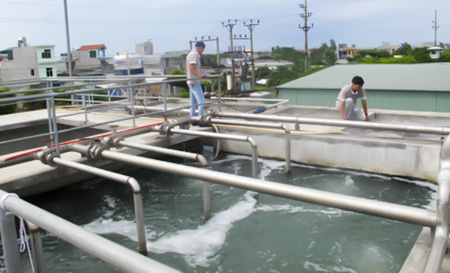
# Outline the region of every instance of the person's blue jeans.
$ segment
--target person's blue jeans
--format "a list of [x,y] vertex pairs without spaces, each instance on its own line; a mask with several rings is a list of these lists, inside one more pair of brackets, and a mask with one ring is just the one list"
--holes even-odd
[[[195,85],[188,84],[188,85],[190,92],[190,106],[191,104],[190,112],[190,116],[196,116],[195,112],[196,108],[194,105],[198,104],[202,104],[206,102],[204,97],[202,88],[200,84],[193,84]],[[201,106],[198,106],[198,115],[201,116],[204,114],[204,110],[203,105],[199,105]]]

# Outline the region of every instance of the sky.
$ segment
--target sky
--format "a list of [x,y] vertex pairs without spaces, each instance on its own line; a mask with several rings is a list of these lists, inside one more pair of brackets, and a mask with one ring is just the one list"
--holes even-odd
[[[106,54],[113,57],[117,52],[127,50],[134,53],[136,44],[152,39],[155,54],[189,49],[189,41],[202,36],[219,37],[221,51],[227,51],[230,43],[228,30],[222,26],[222,22],[228,23],[228,19],[237,20],[232,33],[239,35],[249,34],[248,28],[243,25],[243,21],[260,20],[253,33],[255,51],[269,50],[274,46],[282,46],[304,48],[305,38],[304,31],[298,27],[305,24],[299,13],[305,13],[298,4],[305,4],[304,0],[299,1],[287,0],[228,0],[224,1],[208,0],[89,0],[67,0],[68,7],[71,49],[90,44],[106,44]],[[308,32],[308,48],[320,47],[322,43],[329,43],[330,39],[363,48],[374,48],[387,41],[396,46],[406,42],[415,45],[425,42],[434,42],[433,22],[436,9],[438,13],[438,42],[450,43],[450,0],[308,0],[307,7],[312,14],[308,22],[315,25]],[[26,37],[29,45],[55,45],[57,54],[67,51],[63,0],[0,0],[0,50],[15,46],[19,37]],[[216,47],[214,42],[206,43],[206,53],[216,53]],[[247,39],[233,42],[249,49],[251,45]]]

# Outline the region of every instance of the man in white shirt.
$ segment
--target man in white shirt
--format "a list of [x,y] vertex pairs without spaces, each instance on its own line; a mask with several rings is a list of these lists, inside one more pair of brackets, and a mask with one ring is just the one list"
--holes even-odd
[[195,116],[196,106],[198,104],[198,115],[201,116],[204,114],[204,109],[203,109],[205,101],[202,88],[200,79],[192,79],[195,78],[203,78],[207,75],[201,71],[201,67],[200,58],[205,48],[204,42],[196,42],[195,47],[187,56],[186,61],[187,82],[190,92],[190,106],[191,104],[190,113],[190,117]]
[[[337,98],[336,102],[336,106],[340,111],[340,116],[342,120],[347,120],[370,121],[370,118],[368,114],[368,109],[365,90],[363,87],[364,83],[363,79],[359,76],[355,76],[352,80],[352,84],[347,85],[342,88]],[[362,103],[364,114],[361,111],[356,105],[357,98],[360,98]]]

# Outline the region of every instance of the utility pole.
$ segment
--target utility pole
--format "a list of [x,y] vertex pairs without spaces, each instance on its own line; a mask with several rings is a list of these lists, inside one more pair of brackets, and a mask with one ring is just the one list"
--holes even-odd
[[437,30],[439,27],[437,24],[437,10],[435,10],[435,20],[433,21],[434,25],[434,26],[431,27],[434,28],[435,32],[435,38],[434,45],[437,46]]
[[232,20],[228,19],[228,23],[226,25],[223,21],[222,24],[222,26],[226,28],[230,33],[230,50],[232,66],[232,94],[234,94],[235,88],[235,68],[234,59],[233,40],[233,29],[236,24],[237,24],[237,20]]
[[64,0],[65,21],[66,32],[67,48],[68,67],[69,71],[69,76],[71,77],[73,76],[72,67],[71,47],[70,44],[69,26],[68,15],[67,4],[67,0]]
[[255,90],[255,67],[254,58],[253,39],[253,31],[258,24],[259,26],[259,20],[257,20],[255,24],[252,19],[251,21],[250,19],[250,23],[248,23],[244,22],[244,26],[247,26],[250,32],[250,38],[251,52],[251,56],[252,74],[252,90]]
[[313,23],[311,26],[308,26],[308,16],[309,18],[312,14],[312,13],[307,11],[307,0],[305,0],[305,4],[300,4],[300,8],[304,10],[304,13],[300,14],[300,17],[304,19],[305,23],[304,22],[304,26],[299,25],[299,28],[303,29],[305,33],[305,71],[307,71],[308,67],[308,42],[307,38],[308,38],[307,34],[309,30],[309,29],[313,27]]

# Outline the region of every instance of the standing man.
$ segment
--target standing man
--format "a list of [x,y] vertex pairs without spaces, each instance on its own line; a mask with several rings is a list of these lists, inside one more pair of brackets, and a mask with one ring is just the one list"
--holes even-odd
[[[190,92],[190,102],[191,106],[190,111],[190,117],[195,116],[196,106],[194,105],[206,103],[204,97],[200,79],[191,80],[194,78],[202,78],[206,77],[206,74],[201,72],[201,67],[200,58],[205,48],[205,43],[200,41],[195,43],[195,48],[187,55],[186,60],[187,82]],[[198,115],[201,116],[204,114],[204,105],[198,105]]]
[[[337,98],[336,106],[340,111],[340,116],[342,120],[347,120],[370,121],[370,118],[368,114],[368,110],[365,89],[363,88],[364,80],[360,76],[356,76],[352,79],[352,83],[343,87],[340,92]],[[364,116],[361,111],[356,105],[357,98],[360,98],[361,100],[364,112]]]

